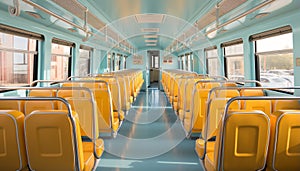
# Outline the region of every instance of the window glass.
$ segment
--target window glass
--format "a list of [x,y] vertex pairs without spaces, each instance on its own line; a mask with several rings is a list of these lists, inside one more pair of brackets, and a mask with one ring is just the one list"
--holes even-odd
[[37,40],[18,36],[4,33],[0,33],[0,86],[22,86],[30,84],[33,80],[34,72],[33,74],[34,66],[34,59],[37,54]]
[[107,55],[107,69],[109,73],[111,70],[111,55],[109,52]]
[[79,50],[79,76],[87,76],[90,72],[89,73],[90,67],[90,58],[91,52],[90,50],[80,49]]
[[115,67],[114,71],[118,71],[119,69],[119,65],[120,55],[119,54],[115,56]]
[[186,63],[187,67],[186,65],[187,71],[191,71],[191,61],[190,54],[189,54],[187,55],[186,56],[186,61],[187,59]]
[[181,69],[186,70],[187,69],[186,66],[186,57],[184,56],[182,56],[182,64],[183,68]]
[[218,56],[217,49],[213,49],[211,50],[207,50],[205,51],[206,55],[207,63],[207,71],[209,75],[214,76],[218,75],[219,67]]
[[260,76],[260,80],[263,86],[281,87],[285,87],[294,86],[294,82],[293,57],[293,44],[292,33],[290,33],[259,40],[256,41],[257,51],[256,53],[259,59]]
[[244,76],[244,57],[243,44],[238,44],[234,45],[228,46],[224,48],[224,56],[226,59],[226,67],[227,71],[226,76],[231,80],[235,80],[240,81]]
[[275,51],[282,50],[293,49],[293,38],[292,33],[287,33],[289,34],[285,34],[268,38],[259,40],[256,41],[257,45],[257,52],[264,52]]
[[53,80],[64,80],[68,78],[69,76],[69,59],[71,56],[71,47],[69,46],[62,45],[60,44],[52,43],[51,63],[51,68],[50,79]]

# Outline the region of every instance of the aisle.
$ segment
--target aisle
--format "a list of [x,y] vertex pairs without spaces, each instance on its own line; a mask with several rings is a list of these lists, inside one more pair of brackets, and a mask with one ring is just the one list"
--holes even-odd
[[167,170],[177,171],[186,170],[190,171],[194,170],[201,171],[202,169],[196,154],[194,151],[194,141],[185,139],[184,136],[184,132],[180,123],[165,96],[164,93],[152,88],[145,92],[141,92],[138,96],[127,116],[116,138],[115,139],[107,138],[105,140],[105,151],[98,165],[97,170],[111,171],[116,170],[144,171],[149,170],[156,170],[154,171]]

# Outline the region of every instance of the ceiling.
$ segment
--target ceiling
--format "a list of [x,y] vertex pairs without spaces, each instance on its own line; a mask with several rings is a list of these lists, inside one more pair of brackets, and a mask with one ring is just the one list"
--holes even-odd
[[[145,49],[149,48],[154,49],[174,51],[179,51],[196,46],[208,40],[229,32],[246,27],[254,23],[262,17],[271,17],[293,9],[299,9],[300,5],[299,0],[263,0],[164,0],[67,0],[49,0],[45,1],[37,0],[29,0],[78,25],[84,27],[84,12],[86,7],[88,10],[88,20],[90,35],[91,37],[86,41],[92,41],[102,46],[109,47],[117,47],[122,51],[126,49],[129,53],[134,50]],[[87,35],[85,32],[66,23],[24,2],[20,0],[21,16],[28,19],[73,35],[83,38]],[[13,5],[13,0],[0,0],[0,9],[7,11],[8,7]],[[233,19],[258,6],[267,1],[272,2],[234,21]],[[225,23],[229,23],[217,29],[215,28]],[[144,36],[150,34],[150,39]],[[216,5],[219,7],[217,11]]]

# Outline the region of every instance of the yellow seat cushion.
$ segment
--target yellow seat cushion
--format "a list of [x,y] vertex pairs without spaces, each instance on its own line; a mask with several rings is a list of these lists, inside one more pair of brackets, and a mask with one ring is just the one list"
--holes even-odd
[[132,97],[134,96],[130,96],[130,103],[133,103],[134,98]]
[[113,122],[112,125],[113,123],[112,127],[113,131],[117,132],[116,131],[118,130],[119,126],[119,119],[118,118],[114,118]]
[[93,168],[95,160],[94,159],[93,152],[85,152],[83,153],[84,163],[84,169],[82,170],[87,171],[91,171]]
[[83,142],[83,150],[86,152],[92,152],[94,151],[93,147],[95,142],[96,148],[96,150],[95,150],[98,157],[102,156],[104,149],[104,143],[103,139],[98,139],[94,142]]
[[[203,158],[205,154],[204,153],[204,143],[205,143],[203,139],[197,139],[195,143],[195,150],[199,158]],[[209,141],[207,142],[206,153],[209,153],[214,151],[214,147],[215,143],[214,141]]]
[[118,112],[113,112],[114,116],[114,118],[117,118],[121,120],[121,121],[125,119],[123,118],[125,118],[124,111],[120,110],[120,117]]
[[209,152],[211,153],[207,153],[205,157],[205,162],[204,162],[206,170],[209,171],[214,171],[216,170],[215,166],[214,162],[215,164],[214,157],[214,152]]

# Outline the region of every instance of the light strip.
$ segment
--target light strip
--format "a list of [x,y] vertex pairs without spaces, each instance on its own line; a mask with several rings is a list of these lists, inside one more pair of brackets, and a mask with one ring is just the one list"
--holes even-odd
[[156,43],[157,41],[157,39],[151,39],[153,40],[149,39],[146,39],[145,42],[148,43]]
[[144,35],[145,40],[146,39],[151,38],[158,38],[158,35],[154,34],[156,35]]
[[156,46],[158,44],[154,43],[147,43],[146,46]]

